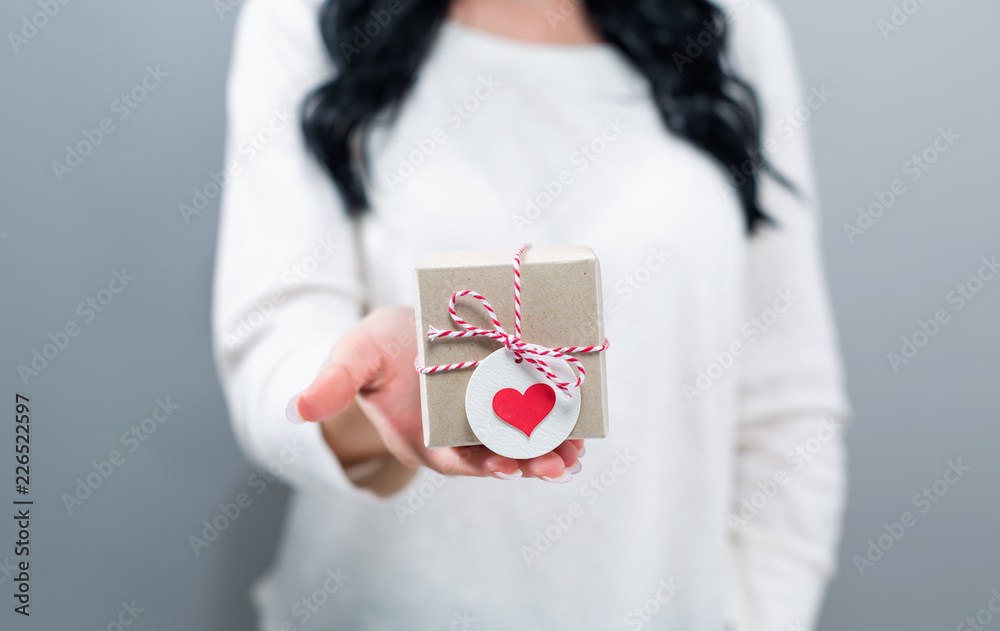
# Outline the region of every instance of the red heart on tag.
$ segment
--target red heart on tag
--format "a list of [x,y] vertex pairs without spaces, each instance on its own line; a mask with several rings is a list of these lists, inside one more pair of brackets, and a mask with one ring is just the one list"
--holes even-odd
[[500,419],[523,432],[529,437],[534,429],[540,424],[553,409],[556,401],[556,395],[554,390],[549,384],[539,383],[529,387],[523,394],[517,390],[512,388],[501,389],[494,395],[492,403],[494,411]]

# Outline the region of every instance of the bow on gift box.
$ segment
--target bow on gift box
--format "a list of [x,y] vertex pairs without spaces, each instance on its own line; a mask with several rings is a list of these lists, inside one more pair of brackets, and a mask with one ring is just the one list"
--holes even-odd
[[[502,343],[515,357],[518,363],[526,361],[543,374],[549,382],[570,397],[570,390],[581,386],[587,374],[581,362],[567,353],[600,352],[610,347],[607,339],[599,346],[550,348],[525,342],[521,338],[520,262],[522,253],[529,246],[525,243],[515,251],[513,268],[514,274],[514,301],[515,331],[511,335],[504,330],[494,310],[485,297],[472,290],[464,290],[454,293],[449,303],[449,313],[453,321],[465,330],[459,331],[446,331],[430,326],[427,334],[431,341],[444,338],[488,337]],[[463,320],[456,312],[456,299],[468,295],[480,302],[487,311],[494,326],[493,330],[479,328]],[[545,360],[547,356],[565,361],[578,372],[576,381],[561,381]],[[436,366],[421,367],[415,358],[414,364],[417,371],[424,374],[475,367],[480,364],[480,360]]]

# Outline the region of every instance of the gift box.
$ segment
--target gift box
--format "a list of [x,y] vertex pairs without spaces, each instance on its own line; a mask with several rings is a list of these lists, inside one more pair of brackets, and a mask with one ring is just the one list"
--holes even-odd
[[[553,417],[579,410],[568,438],[587,439],[607,437],[608,429],[603,320],[600,263],[590,247],[529,247],[514,249],[443,252],[426,256],[414,270],[418,359],[424,440],[428,448],[484,444],[477,416],[490,415],[509,436],[500,439],[500,447],[486,445],[502,454],[507,441],[523,442],[544,440],[543,434],[564,421]],[[504,416],[510,405],[522,405],[528,415],[549,415],[543,420],[528,420],[524,426]],[[520,291],[520,337],[517,333],[515,284]],[[473,402],[476,395],[492,408],[480,413]],[[499,374],[487,367],[490,362],[505,364]],[[581,374],[585,376],[576,390],[570,386]],[[469,381],[485,392],[475,395]],[[475,432],[466,411],[473,410]]]

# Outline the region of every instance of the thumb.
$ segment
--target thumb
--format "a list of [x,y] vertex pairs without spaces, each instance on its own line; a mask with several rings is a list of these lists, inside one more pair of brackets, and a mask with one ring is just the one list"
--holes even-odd
[[300,418],[312,422],[321,422],[333,418],[348,408],[356,395],[361,389],[377,380],[385,363],[385,354],[377,343],[363,328],[356,326],[349,331],[335,344],[327,363],[314,380],[300,395],[294,404]]

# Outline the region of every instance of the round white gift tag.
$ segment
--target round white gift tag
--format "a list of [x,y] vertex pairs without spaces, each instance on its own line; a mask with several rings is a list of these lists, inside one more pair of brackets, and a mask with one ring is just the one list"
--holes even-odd
[[[570,388],[567,394],[550,383],[540,371],[527,361],[517,363],[514,354],[503,348],[491,354],[476,367],[470,379],[466,394],[466,412],[471,427],[476,436],[486,447],[503,456],[519,459],[533,458],[550,452],[567,438],[575,426],[579,415],[581,400],[579,388]],[[577,378],[567,362],[556,358],[547,357],[543,359],[562,382],[573,382]]]

